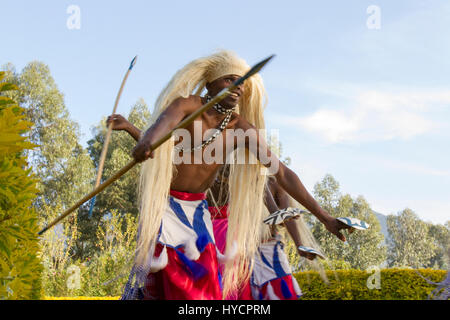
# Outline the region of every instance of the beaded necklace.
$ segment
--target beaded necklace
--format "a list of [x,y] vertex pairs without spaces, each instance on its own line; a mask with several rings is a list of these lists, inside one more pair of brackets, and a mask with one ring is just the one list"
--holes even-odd
[[[232,114],[235,109],[236,108],[228,109],[224,108],[217,103],[212,107],[216,110],[216,111],[222,114],[225,114],[226,116],[220,124],[219,126],[213,134],[206,140],[200,145],[195,147],[189,148],[184,148],[180,145],[181,143],[174,146],[174,149],[178,152],[193,152],[201,149],[212,143],[217,137],[226,127],[230,121],[232,116]],[[206,99],[207,103],[212,99],[209,95],[206,95]]]

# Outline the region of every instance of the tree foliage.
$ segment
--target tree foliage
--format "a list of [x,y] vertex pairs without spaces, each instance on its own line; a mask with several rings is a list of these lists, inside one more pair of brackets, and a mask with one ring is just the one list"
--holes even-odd
[[438,225],[429,224],[429,235],[433,240],[436,247],[436,252],[435,256],[431,258],[430,265],[435,269],[450,269],[450,260],[449,262],[450,254],[450,221],[447,221],[445,225],[437,224]]
[[[41,240],[42,256],[44,267],[43,278],[44,288],[46,296],[66,296],[70,294],[70,289],[67,284],[67,280],[69,267],[75,263],[73,257],[72,250],[75,242],[79,235],[77,228],[77,221],[76,216],[72,215],[67,218],[53,228],[44,233]],[[41,211],[51,220],[55,219],[62,211],[63,207],[61,203],[56,203],[52,205],[43,204]]]
[[294,274],[304,294],[301,299],[304,300],[424,300],[428,299],[430,294],[436,287],[425,280],[422,276],[435,282],[439,282],[445,279],[446,271],[442,270],[423,269],[417,270],[394,268],[379,270],[380,287],[370,289],[368,285],[371,281],[370,277],[376,276],[373,273],[355,269],[332,271],[327,271],[327,276],[330,281],[327,285],[320,279],[320,275],[316,272],[311,271],[301,272]]
[[44,204],[62,203],[64,209],[69,207],[90,190],[94,173],[92,163],[85,149],[78,143],[79,137],[79,125],[69,118],[69,113],[64,102],[64,96],[59,90],[50,72],[48,66],[38,61],[34,61],[26,65],[21,73],[17,73],[12,65],[7,65],[7,77],[9,81],[16,84],[19,89],[8,96],[17,101],[21,107],[26,110],[26,119],[35,125],[28,133],[29,140],[39,146],[28,153],[28,158],[36,174],[39,178],[39,191],[37,200],[35,204],[38,210]]
[[[138,215],[137,192],[140,168],[140,164],[133,168],[117,181],[111,185],[96,197],[95,205],[91,214],[89,212],[91,202],[87,203],[80,211],[78,225],[81,234],[74,245],[74,258],[82,260],[89,256],[97,255],[99,249],[96,245],[96,240],[94,236],[97,228],[101,226],[104,216],[109,214],[112,210],[116,210],[122,214],[130,214],[134,216]],[[131,151],[136,144],[135,140],[125,132],[119,131],[113,131],[106,156],[102,180],[104,181],[132,160]],[[88,148],[91,159],[97,168],[107,130],[105,118],[98,125],[93,128],[94,138],[88,141]],[[147,105],[143,99],[140,99],[132,108],[127,119],[137,127],[143,129],[149,121],[150,115]]]
[[[106,210],[116,209],[123,213],[125,212],[130,213],[137,214],[137,184],[140,166],[136,166],[129,172],[99,195],[96,200],[96,209],[102,208]],[[107,152],[103,174],[103,180],[107,179],[127,164],[132,159],[131,152],[137,142],[127,133],[123,131],[113,131]],[[89,153],[96,167],[98,167],[99,158],[102,151],[107,130],[105,118],[93,130],[94,138],[88,141],[88,147]],[[131,123],[142,130],[147,124],[150,117],[150,113],[147,105],[143,99],[140,99],[132,108],[129,114],[128,119]]]
[[388,262],[390,267],[401,267],[424,268],[432,267],[432,258],[436,255],[438,248],[434,240],[429,233],[430,226],[419,218],[413,210],[406,208],[397,215],[389,215],[387,218],[387,226],[390,237],[388,243]]
[[382,244],[384,238],[379,221],[371,209],[367,201],[361,195],[354,200],[349,194],[341,195],[339,188],[339,183],[330,175],[326,175],[323,180],[315,185],[314,193],[315,197],[322,207],[335,217],[353,217],[367,222],[371,227],[366,231],[357,230],[350,235],[346,233],[347,243],[344,243],[324,228],[323,224],[314,218],[309,220],[312,227],[312,232],[328,259],[332,261],[331,265],[340,265],[339,261],[345,261],[349,263],[351,268],[364,270],[371,266],[380,266],[386,259],[386,249]]
[[79,294],[89,296],[114,296],[121,295],[125,284],[128,279],[128,275],[132,266],[136,244],[137,222],[137,217],[130,214],[121,214],[116,210],[112,210],[110,214],[103,217],[102,223],[98,228],[96,232],[96,245],[99,249],[82,270],[82,285]]
[[[39,299],[41,295],[41,281],[40,277],[42,270],[39,257],[39,248],[37,236],[38,228],[36,211],[30,207],[36,196],[36,178],[32,175],[25,158],[24,151],[36,147],[23,136],[33,126],[31,122],[24,120],[24,109],[14,104],[13,100],[3,95],[6,91],[18,89],[16,85],[5,82],[0,83],[0,299]],[[5,72],[0,72],[0,82],[4,78]]]

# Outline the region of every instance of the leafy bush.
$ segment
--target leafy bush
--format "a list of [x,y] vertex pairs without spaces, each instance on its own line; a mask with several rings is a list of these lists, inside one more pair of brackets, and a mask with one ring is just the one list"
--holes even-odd
[[[16,105],[13,100],[1,94],[10,90],[17,90],[17,86],[4,82],[0,84],[0,299],[39,299],[42,293],[40,276],[42,271],[42,267],[38,256],[39,246],[37,235],[38,231],[37,216],[36,212],[31,208],[32,202],[36,197],[36,180],[30,173],[32,169],[27,169],[27,163],[23,154],[25,149],[32,149],[35,145],[27,141],[23,134],[30,130],[32,123],[24,120],[24,110]],[[5,76],[5,72],[0,72],[0,82]]]
[[97,230],[97,244],[99,251],[81,271],[81,287],[77,294],[84,296],[116,296],[121,295],[131,269],[133,261],[136,242],[137,223],[136,218],[130,214],[120,214],[115,209],[110,214],[104,217],[102,223]]
[[76,220],[73,216],[60,226],[58,231],[47,232],[43,243],[45,270],[44,275],[45,293],[47,297],[67,297],[67,299],[78,299],[78,297],[93,297],[116,296],[121,295],[133,262],[136,239],[137,226],[136,217],[130,214],[121,214],[113,210],[102,218],[96,232],[96,245],[99,251],[84,261],[74,260],[70,253],[78,236]]
[[[72,290],[68,287],[67,283],[71,275],[68,271],[72,265],[79,267],[72,259],[71,252],[73,245],[78,236],[77,227],[77,220],[75,215],[72,215],[42,235],[41,240],[42,259],[44,267],[42,275],[44,292],[48,296],[63,296],[72,295]],[[63,210],[63,205],[58,202],[53,205],[43,204],[40,209],[40,214],[48,219],[48,221],[53,221]]]

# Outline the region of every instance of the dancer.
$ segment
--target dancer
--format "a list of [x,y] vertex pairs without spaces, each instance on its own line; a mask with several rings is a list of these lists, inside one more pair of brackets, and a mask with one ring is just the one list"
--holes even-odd
[[[139,194],[140,202],[139,228],[135,263],[123,299],[141,297],[152,299],[220,299],[221,295],[217,254],[210,216],[205,199],[205,192],[211,186],[218,172],[227,159],[236,159],[236,150],[243,149],[246,161],[243,165],[234,161],[230,166],[229,201],[230,212],[227,242],[237,242],[237,257],[226,264],[223,277],[223,292],[225,296],[249,277],[248,266],[259,245],[260,235],[260,223],[263,217],[263,193],[266,180],[265,169],[273,165],[279,168],[275,175],[276,179],[285,190],[314,214],[326,225],[327,229],[344,241],[343,235],[339,231],[343,226],[321,208],[306,190],[297,176],[270,153],[264,140],[258,134],[257,130],[264,128],[263,107],[265,92],[261,77],[257,74],[238,87],[226,98],[212,109],[204,113],[192,124],[186,128],[189,135],[196,140],[195,131],[196,125],[201,124],[201,134],[208,134],[210,129],[219,128],[198,146],[184,136],[177,141],[168,141],[155,151],[150,150],[150,146],[203,104],[248,71],[249,67],[245,62],[229,51],[222,51],[207,57],[196,59],[177,72],[158,98],[150,128],[142,135],[133,129],[125,129],[139,141],[133,152],[133,156],[138,163],[153,158],[142,165]],[[203,159],[206,150],[211,146],[217,150],[227,148],[219,162],[207,163]],[[239,137],[233,136],[230,129],[253,133],[257,151],[252,148],[251,138],[245,135],[243,147],[239,149]],[[189,161],[173,164],[173,157],[181,155]],[[205,87],[207,91],[207,96],[200,96]],[[253,163],[247,160],[255,158],[260,162]],[[270,162],[262,161],[265,154]],[[109,121],[116,121],[114,114]],[[200,151],[200,158],[195,151]]]

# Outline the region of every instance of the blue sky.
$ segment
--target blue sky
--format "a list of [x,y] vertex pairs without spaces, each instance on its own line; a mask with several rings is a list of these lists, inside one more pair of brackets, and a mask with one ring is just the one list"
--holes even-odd
[[[19,71],[30,61],[40,60],[49,66],[73,119],[80,124],[83,144],[91,137],[90,129],[111,111],[122,78],[132,58],[139,54],[139,60],[128,80],[118,109],[119,113],[126,114],[141,96],[151,107],[159,92],[176,70],[192,59],[210,53],[219,48],[232,49],[252,64],[274,52],[277,58],[262,72],[270,100],[265,113],[268,129],[278,129],[285,156],[292,157],[292,167],[310,191],[326,173],[332,174],[340,183],[342,192],[354,196],[363,195],[375,210],[385,214],[396,213],[407,207],[411,208],[424,220],[440,224],[450,219],[450,152],[448,146],[450,135],[450,40],[450,2],[441,0],[353,1],[135,1],[119,2],[103,1],[47,1],[2,1],[0,65],[11,61]],[[80,7],[80,29],[69,30],[66,24],[69,16],[67,9],[71,4]],[[374,12],[366,11],[372,4],[380,9],[380,29],[370,29],[367,24]]]

